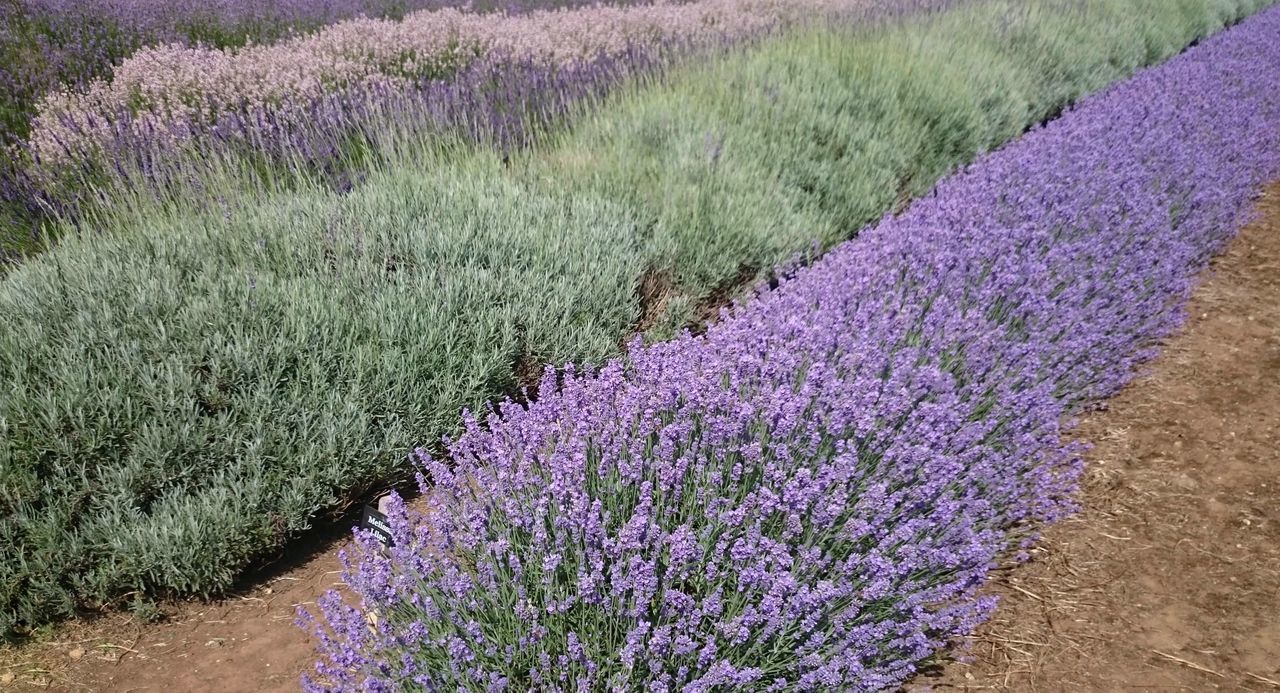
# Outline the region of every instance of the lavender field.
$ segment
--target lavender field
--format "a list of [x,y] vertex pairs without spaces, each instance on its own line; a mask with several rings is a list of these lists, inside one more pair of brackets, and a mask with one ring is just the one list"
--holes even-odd
[[[392,501],[393,548],[385,552],[365,532],[338,591],[298,616],[321,647],[307,690],[892,690],[991,615],[994,603],[978,593],[997,563],[1020,558],[1044,525],[1071,513],[1080,467],[1070,419],[1115,391],[1178,325],[1196,274],[1244,222],[1258,187],[1280,174],[1280,14],[1263,0],[697,0],[681,3],[487,5],[399,2],[219,2],[195,12],[149,2],[14,2],[0,49],[27,56],[6,74],[9,167],[0,173],[6,261],[0,292],[0,629],[12,638],[78,615],[224,593],[260,564],[388,489],[419,491],[429,513]],[[111,19],[110,39],[83,38],[84,12]]]

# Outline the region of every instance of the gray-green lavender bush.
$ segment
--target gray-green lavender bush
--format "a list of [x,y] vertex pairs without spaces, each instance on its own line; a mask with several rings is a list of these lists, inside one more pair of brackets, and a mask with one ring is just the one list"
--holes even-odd
[[227,587],[244,567],[307,527],[316,513],[351,502],[375,484],[404,478],[403,450],[423,431],[449,431],[460,409],[514,388],[520,364],[605,357],[634,318],[632,275],[642,258],[620,213],[597,199],[535,196],[498,178],[448,171],[383,179],[342,200],[317,192],[219,218],[188,221],[177,234],[167,225],[141,225],[125,233],[82,239],[17,269],[0,288],[0,371],[6,384],[0,402],[0,626],[40,622],[71,611],[77,600],[98,603],[122,592],[202,594]]

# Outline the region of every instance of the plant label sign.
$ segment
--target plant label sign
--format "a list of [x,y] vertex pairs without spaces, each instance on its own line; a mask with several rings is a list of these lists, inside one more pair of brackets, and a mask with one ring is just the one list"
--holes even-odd
[[368,531],[385,547],[393,546],[393,541],[390,527],[386,515],[369,505],[364,506],[360,528]]

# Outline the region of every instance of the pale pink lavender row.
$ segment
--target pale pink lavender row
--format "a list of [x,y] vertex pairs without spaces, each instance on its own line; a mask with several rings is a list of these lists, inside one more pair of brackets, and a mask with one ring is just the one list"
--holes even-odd
[[175,44],[240,45],[246,42],[261,43],[354,17],[398,17],[409,11],[457,5],[449,0],[211,0],[196,3],[167,0],[2,0],[0,8],[0,107],[19,110],[0,119],[0,144],[14,143],[27,132],[26,125],[15,120],[35,107],[35,102],[50,91],[81,88],[111,72],[112,66],[147,44]]
[[947,642],[989,616],[994,603],[976,591],[1004,552],[1026,546],[1037,525],[1068,510],[1081,465],[1061,426],[1084,406],[1114,392],[1178,325],[1196,274],[1247,218],[1253,194],[1280,169],[1280,10],[1274,8],[1102,94],[939,184],[935,192],[830,253],[819,263],[726,315],[704,335],[643,348],[593,374],[547,375],[532,407],[506,403],[450,447],[456,470],[428,460],[430,517],[392,513],[397,545],[387,557],[366,548],[345,577],[363,604],[355,609],[334,592],[322,599],[321,660],[311,690],[490,688],[704,690],[715,688],[872,690],[895,687]]
[[96,80],[85,89],[69,89],[46,96],[33,123],[31,144],[34,155],[47,165],[67,162],[117,140],[122,119],[140,137],[164,136],[182,140],[207,127],[229,111],[256,118],[265,113],[278,120],[303,119],[318,96],[351,89],[405,90],[433,78],[445,77],[482,56],[499,56],[505,60],[563,66],[631,52],[638,46],[706,45],[760,34],[780,26],[831,15],[853,16],[897,10],[904,0],[698,0],[681,4],[661,0],[657,3],[626,7],[602,5],[572,9],[538,10],[522,14],[481,14],[450,8],[412,13],[401,21],[361,18],[339,23],[313,34],[272,44],[222,50],[173,44],[144,48],[118,66],[109,79]]

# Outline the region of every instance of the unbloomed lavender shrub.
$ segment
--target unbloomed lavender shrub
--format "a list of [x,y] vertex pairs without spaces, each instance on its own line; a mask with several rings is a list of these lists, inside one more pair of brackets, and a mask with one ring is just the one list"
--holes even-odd
[[324,655],[308,690],[743,689],[864,690],[894,687],[946,642],[988,616],[993,602],[976,590],[1005,552],[1028,546],[1038,524],[1067,512],[1080,465],[1061,429],[1066,418],[1119,387],[1178,323],[1196,273],[1244,220],[1253,191],[1280,169],[1280,10],[1272,10],[1110,90],[944,182],[900,217],[887,219],[780,286],[729,312],[704,335],[632,350],[595,373],[547,371],[533,405],[502,404],[450,446],[455,468],[423,455],[426,512],[393,511],[395,546],[384,556],[365,537],[345,576],[358,606],[331,592],[320,603],[320,622],[302,612]]

